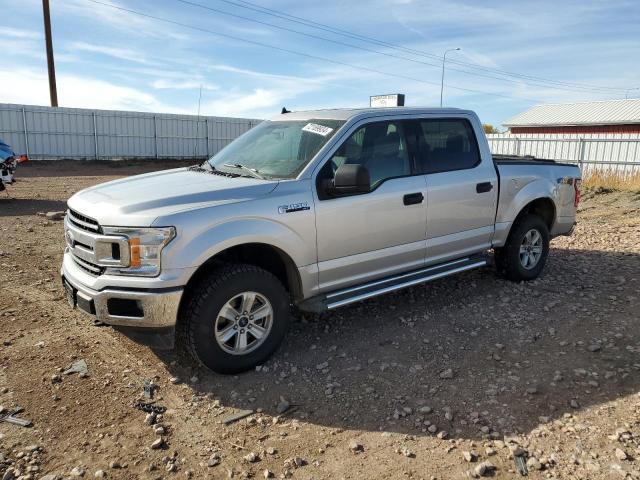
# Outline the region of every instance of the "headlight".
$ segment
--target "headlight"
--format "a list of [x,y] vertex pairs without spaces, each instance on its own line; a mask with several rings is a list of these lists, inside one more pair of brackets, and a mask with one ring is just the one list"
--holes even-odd
[[160,272],[161,250],[176,236],[175,227],[147,228],[113,227],[103,227],[103,230],[106,235],[118,235],[127,237],[130,252],[130,263],[128,267],[110,267],[106,269],[105,274],[147,276],[157,276]]

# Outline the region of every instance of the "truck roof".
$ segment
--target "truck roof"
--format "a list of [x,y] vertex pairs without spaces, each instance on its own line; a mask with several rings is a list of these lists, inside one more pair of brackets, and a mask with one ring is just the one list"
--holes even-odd
[[318,110],[296,111],[271,117],[270,120],[274,121],[293,120],[324,119],[342,120],[344,121],[349,120],[355,117],[364,117],[394,115],[432,114],[455,113],[472,113],[471,111],[454,108],[414,107],[382,107],[372,108],[367,108],[324,109]]

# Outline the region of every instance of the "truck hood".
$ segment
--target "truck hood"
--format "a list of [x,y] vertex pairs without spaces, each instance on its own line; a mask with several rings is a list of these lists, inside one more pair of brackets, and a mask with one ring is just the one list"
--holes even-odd
[[96,220],[102,225],[127,226],[149,226],[159,217],[191,209],[252,200],[269,194],[279,182],[242,177],[228,177],[181,168],[134,176],[105,183],[82,190],[71,197],[68,202],[69,208]]

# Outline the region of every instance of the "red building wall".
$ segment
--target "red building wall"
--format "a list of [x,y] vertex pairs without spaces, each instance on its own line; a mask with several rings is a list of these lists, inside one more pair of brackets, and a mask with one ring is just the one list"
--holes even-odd
[[628,124],[624,125],[595,125],[573,126],[528,127],[511,127],[509,131],[513,134],[576,134],[583,133],[587,134],[598,133],[608,133],[612,134],[619,133],[640,133],[640,124]]

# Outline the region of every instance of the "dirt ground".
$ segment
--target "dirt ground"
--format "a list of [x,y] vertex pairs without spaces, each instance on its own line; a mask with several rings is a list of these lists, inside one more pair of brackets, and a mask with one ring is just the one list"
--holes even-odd
[[[50,221],[37,213],[64,210],[66,198],[86,186],[160,167],[156,164],[34,163],[18,169],[18,182],[0,195],[0,408],[24,407],[20,415],[33,421],[31,429],[0,422],[0,479],[116,478],[120,479],[201,478],[388,479],[455,479],[481,473],[504,479],[519,478],[513,452],[528,460],[529,477],[573,479],[640,478],[640,193],[586,194],[579,212],[579,223],[574,236],[555,239],[543,277],[521,285],[500,279],[488,268],[408,289],[319,316],[297,316],[284,345],[264,367],[239,376],[220,376],[196,367],[170,352],[150,350],[109,327],[92,325],[89,317],[68,308],[58,275],[64,246],[62,221]],[[169,409],[151,425],[146,425],[146,414],[132,407],[149,379],[158,384],[157,403]],[[88,374],[65,374],[61,371],[80,358],[87,362]],[[227,426],[220,421],[240,409],[252,409],[255,413]]]

